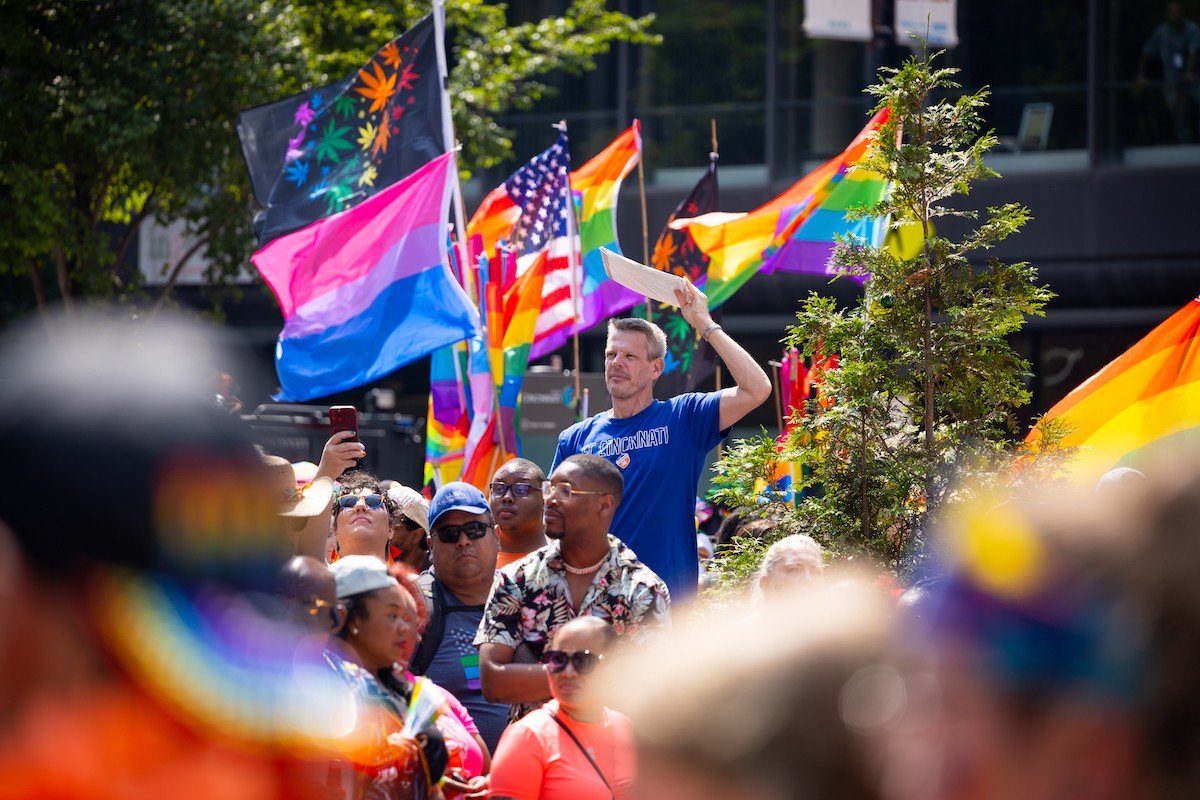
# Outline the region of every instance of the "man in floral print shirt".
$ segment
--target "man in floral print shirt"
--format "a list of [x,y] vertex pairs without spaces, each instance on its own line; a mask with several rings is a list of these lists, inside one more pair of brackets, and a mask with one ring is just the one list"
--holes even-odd
[[623,493],[623,480],[618,468],[602,456],[576,455],[563,460],[543,487],[545,528],[550,544],[498,571],[475,642],[479,649],[483,693],[489,701],[511,703],[510,718],[516,720],[551,697],[547,677],[540,663],[545,645],[561,625],[578,616],[591,615],[610,621],[618,635],[638,642],[669,626],[670,600],[666,584],[638,559],[637,555],[608,530]]

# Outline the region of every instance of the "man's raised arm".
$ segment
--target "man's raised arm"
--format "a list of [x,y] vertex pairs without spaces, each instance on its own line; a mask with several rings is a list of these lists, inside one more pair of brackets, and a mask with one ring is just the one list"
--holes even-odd
[[728,429],[750,412],[767,400],[772,390],[770,379],[760,365],[712,319],[708,309],[707,296],[689,282],[685,288],[675,290],[683,316],[714,349],[725,365],[736,386],[722,390],[719,425],[721,430]]

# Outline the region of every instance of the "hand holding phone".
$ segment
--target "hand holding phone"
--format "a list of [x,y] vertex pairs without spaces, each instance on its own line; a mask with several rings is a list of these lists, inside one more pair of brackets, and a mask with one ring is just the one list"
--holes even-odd
[[343,441],[358,441],[357,432],[358,425],[355,406],[343,405],[329,407],[329,414],[331,434],[335,434],[344,431],[350,431],[354,433],[353,437],[343,439]]

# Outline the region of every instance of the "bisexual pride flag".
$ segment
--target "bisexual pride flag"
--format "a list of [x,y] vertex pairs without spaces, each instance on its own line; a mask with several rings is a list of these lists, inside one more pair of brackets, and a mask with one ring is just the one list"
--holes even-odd
[[350,209],[321,220],[270,243],[251,258],[275,294],[286,321],[275,351],[281,388],[276,400],[302,401],[363,385],[439,348],[475,335],[480,325],[478,312],[449,270],[445,230],[455,165],[453,154],[443,154],[404,179]]

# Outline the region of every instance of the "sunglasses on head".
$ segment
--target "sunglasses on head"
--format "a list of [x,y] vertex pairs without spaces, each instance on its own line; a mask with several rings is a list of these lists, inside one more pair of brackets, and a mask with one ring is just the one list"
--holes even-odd
[[456,544],[461,534],[465,533],[469,540],[477,540],[483,537],[489,531],[490,527],[487,523],[475,521],[458,525],[449,525],[438,528],[433,534],[444,544]]
[[593,671],[600,661],[604,660],[604,655],[587,650],[570,652],[560,650],[550,649],[544,652],[543,661],[550,673],[562,673],[570,662],[578,675],[586,675]]
[[378,509],[383,503],[383,497],[379,494],[373,493],[371,494],[361,495],[349,494],[339,497],[336,502],[341,509],[352,509],[358,504],[360,500],[364,502],[369,509]]
[[502,498],[511,490],[515,498],[527,498],[531,493],[536,491],[538,487],[532,484],[520,482],[512,484],[508,484],[501,482],[494,482],[490,484],[490,491],[492,499],[498,499]]

